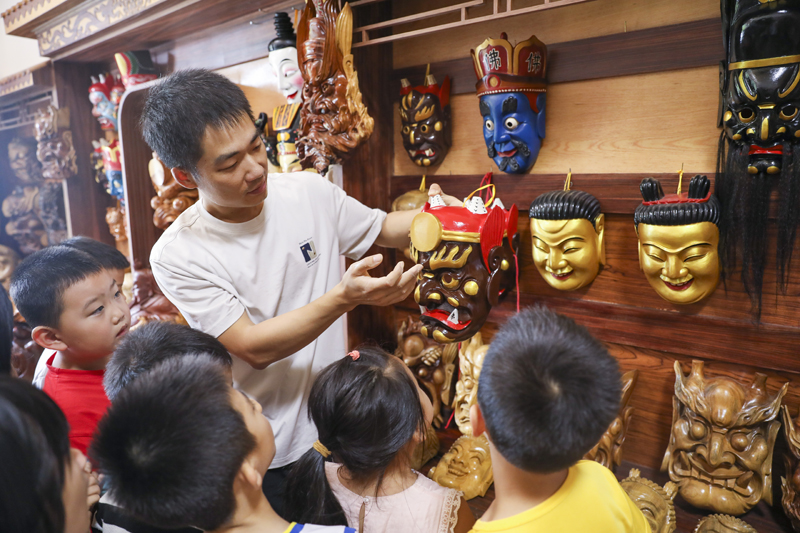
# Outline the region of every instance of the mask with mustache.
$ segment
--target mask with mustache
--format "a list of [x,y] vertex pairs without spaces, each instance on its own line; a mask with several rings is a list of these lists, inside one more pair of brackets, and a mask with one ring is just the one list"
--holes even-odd
[[525,173],[535,164],[545,132],[546,79],[547,53],[546,46],[534,36],[512,47],[504,32],[499,39],[488,39],[472,52],[476,74],[478,78],[477,87],[480,110],[484,122],[483,129],[488,154],[502,171],[512,173]]

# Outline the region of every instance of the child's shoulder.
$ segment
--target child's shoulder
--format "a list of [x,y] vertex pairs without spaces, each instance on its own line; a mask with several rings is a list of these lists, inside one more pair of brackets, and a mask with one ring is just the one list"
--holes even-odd
[[345,526],[327,526],[308,524],[302,524],[292,523],[284,533],[356,533],[355,529]]
[[413,487],[418,490],[427,493],[443,498],[451,498],[460,499],[463,494],[462,492],[451,488],[447,488],[440,485],[436,482],[421,473],[417,472],[418,479],[417,480]]

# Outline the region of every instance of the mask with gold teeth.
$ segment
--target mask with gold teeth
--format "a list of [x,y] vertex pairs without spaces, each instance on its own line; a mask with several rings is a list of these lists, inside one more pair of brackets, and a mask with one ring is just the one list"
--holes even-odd
[[411,253],[414,260],[423,266],[414,295],[415,300],[420,306],[422,326],[421,333],[439,342],[458,342],[468,339],[478,332],[484,323],[492,306],[497,305],[501,296],[514,288],[515,272],[515,255],[518,241],[517,226],[518,213],[515,204],[506,210],[500,201],[494,199],[494,193],[487,203],[474,191],[465,201],[463,206],[446,206],[441,196],[434,196],[414,219],[411,226]]

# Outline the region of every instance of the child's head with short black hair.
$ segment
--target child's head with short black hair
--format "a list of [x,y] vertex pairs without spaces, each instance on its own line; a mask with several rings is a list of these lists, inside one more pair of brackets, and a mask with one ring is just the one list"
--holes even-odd
[[130,267],[130,263],[123,253],[111,246],[96,240],[83,236],[77,236],[63,241],[58,245],[74,248],[82,251],[90,255],[105,268],[112,272],[112,275],[122,288],[125,271]]
[[114,401],[120,391],[139,376],[153,368],[157,364],[171,357],[194,355],[202,353],[209,355],[229,370],[233,360],[222,343],[212,336],[184,325],[162,321],[153,321],[138,327],[125,336],[114,352],[106,367],[103,384],[109,400]]
[[89,514],[86,502],[88,480],[84,469],[85,459],[79,451],[70,448],[67,420],[55,402],[46,394],[23,380],[0,375],[0,457],[4,457],[0,469],[0,531],[17,531],[29,533],[45,533],[87,531],[89,527]]
[[[432,416],[432,407],[429,400],[401,359],[388,354],[379,348],[366,346],[361,348],[324,369],[316,378],[309,393],[308,412],[318,431],[319,441],[331,453],[331,460],[342,465],[348,478],[360,483],[368,483],[377,480],[376,495],[387,469],[397,460],[404,461],[410,469],[410,457],[414,447],[423,440]],[[312,448],[296,462],[287,483],[285,513],[289,519],[302,523],[311,523],[323,525],[347,525],[343,509],[333,493],[325,473],[325,459],[317,449]]]
[[544,307],[527,308],[509,319],[493,338],[482,367],[478,389],[478,404],[489,437],[496,450],[512,465],[527,472],[550,473],[569,468],[594,446],[617,414],[621,395],[621,379],[617,362],[589,332],[569,318],[557,314]]
[[61,352],[80,368],[85,365],[91,366],[110,355],[116,344],[127,331],[130,321],[130,311],[111,272],[90,255],[73,247],[63,246],[51,246],[30,255],[19,264],[12,277],[11,296],[21,314],[33,329],[32,337],[41,346]]
[[258,404],[232,388],[222,365],[209,355],[200,355],[168,358],[123,388],[99,424],[91,450],[91,456],[102,472],[109,475],[111,495],[118,505],[142,521],[164,528],[174,528],[192,526],[205,530],[215,530],[224,525],[233,517],[239,492],[245,490],[250,498],[262,498],[261,481],[275,453],[272,431]]

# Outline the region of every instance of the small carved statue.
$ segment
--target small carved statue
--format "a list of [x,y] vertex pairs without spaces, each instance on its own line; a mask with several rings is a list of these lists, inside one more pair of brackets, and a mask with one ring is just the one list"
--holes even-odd
[[460,372],[456,386],[456,396],[454,401],[455,421],[463,436],[458,438],[450,449],[429,473],[429,477],[444,487],[461,490],[467,500],[480,496],[484,496],[493,482],[493,473],[488,440],[484,434],[475,438],[469,416],[469,410],[477,401],[477,389],[484,358],[489,348],[489,344],[483,344],[481,333],[477,334],[463,345],[459,355]]
[[460,206],[446,206],[441,197],[435,195],[412,221],[410,252],[415,261],[423,266],[414,295],[422,314],[422,334],[441,343],[464,341],[477,333],[485,322],[492,307],[498,304],[500,297],[514,287],[516,274],[515,257],[518,242],[517,227],[518,212],[514,204],[507,211],[493,195],[488,203],[474,193]]
[[693,533],[757,533],[756,529],[751,526],[742,520],[732,516],[719,514],[705,516],[699,522]]
[[451,114],[449,101],[450,95],[450,79],[447,75],[440,87],[431,73],[429,64],[423,86],[412,87],[408,79],[401,80],[401,91],[400,114],[402,126],[402,139],[403,145],[412,161],[419,166],[436,166],[443,161],[452,143]]
[[628,405],[638,378],[638,370],[632,370],[622,375],[622,396],[619,414],[612,422],[597,444],[585,455],[584,459],[596,461],[613,471],[622,463],[622,447],[624,443],[634,408]]
[[529,211],[534,264],[542,278],[551,286],[559,290],[574,290],[589,285],[598,275],[601,265],[605,265],[604,216],[600,211],[600,203],[592,194],[570,189],[571,177],[570,172],[563,190],[548,192],[537,197],[532,204]]
[[[419,209],[427,203],[428,199],[428,191],[425,185],[425,177],[423,175],[419,189],[409,191],[395,198],[392,204],[392,212]],[[409,247],[403,249],[404,256],[413,261]]]
[[178,216],[198,201],[198,191],[194,189],[186,189],[175,180],[170,170],[166,168],[153,151],[151,160],[148,165],[149,172],[152,183],[157,195],[152,198],[150,205],[154,209],[153,222],[158,229],[166,230]]
[[621,486],[644,515],[650,527],[652,533],[673,533],[677,527],[675,510],[673,501],[677,493],[677,486],[673,483],[668,481],[663,487],[647,479],[640,477],[639,469],[630,469],[629,477],[619,482]]
[[44,349],[36,343],[32,338],[32,328],[26,323],[24,319],[17,310],[14,315],[14,322],[12,334],[12,346],[11,363],[13,375],[26,381],[31,382],[34,376],[36,365]]
[[788,383],[784,384],[774,395],[768,393],[765,374],[757,373],[749,387],[725,377],[706,379],[703,374],[703,361],[692,361],[692,371],[685,377],[677,360],[675,364],[676,380],[671,437],[661,467],[678,486],[680,494],[687,502],[696,507],[736,516],[747,512],[762,499],[772,505],[772,457],[780,422],[776,420]]
[[125,207],[121,205],[117,207],[107,207],[105,219],[109,227],[109,230],[111,234],[117,242],[128,240],[127,233],[127,223]]
[[[737,264],[741,265],[741,278],[756,316],[760,316],[763,280],[768,256],[777,266],[777,285],[785,294],[800,218],[796,216],[796,207],[800,200],[800,41],[795,37],[800,26],[800,3],[757,0],[722,0],[720,4],[725,59],[720,66],[720,103],[717,123],[724,128],[724,137],[719,146],[718,161],[723,162],[724,168],[716,176],[716,193],[725,210],[721,212],[722,256],[724,272],[733,272]],[[768,228],[777,226],[777,239],[768,238]],[[775,218],[775,225],[768,223],[770,218]]]
[[139,269],[134,272],[133,279],[133,298],[130,304],[132,329],[152,321],[169,321],[181,324],[186,324],[185,320],[177,309],[163,294],[157,285],[150,269]]
[[720,264],[718,251],[719,233],[720,204],[710,190],[710,182],[706,176],[696,175],[691,181],[688,193],[681,193],[679,185],[677,194],[665,196],[659,181],[653,178],[645,178],[640,185],[643,201],[634,213],[634,223],[638,238],[638,249],[640,266],[650,284],[659,296],[668,301],[677,304],[692,304],[707,298],[716,290],[720,277]]
[[440,344],[420,334],[422,323],[410,317],[403,321],[397,333],[397,339],[398,347],[395,353],[411,370],[422,388],[431,399],[434,414],[432,423],[433,427],[439,428],[443,425],[444,419],[442,408],[451,404],[453,396],[453,379],[456,367],[457,345],[452,343]]
[[72,140],[72,133],[63,127],[69,127],[69,115],[66,109],[60,110],[51,105],[45,112],[38,110],[34,126],[38,143],[37,152],[37,158],[42,164],[42,175],[45,180],[62,181],[68,179],[77,173],[76,156]]
[[500,39],[487,39],[471,52],[478,81],[476,86],[480,109],[484,121],[483,130],[489,157],[493,159],[501,171],[511,173],[526,173],[536,162],[545,133],[545,119],[547,50],[546,45],[533,36],[513,47],[507,39],[507,35],[503,32]]
[[782,416],[788,451],[784,456],[787,477],[781,477],[782,497],[782,508],[789,519],[795,532],[800,532],[800,416],[793,421],[788,408],[785,404],[782,408]]
[[43,182],[41,164],[36,158],[36,143],[31,139],[24,139],[16,137],[8,144],[8,153],[10,165],[18,183],[10,195],[5,198],[2,203],[2,211],[4,216],[9,219],[6,225],[6,233],[18,242],[21,252],[26,255],[40,249],[48,244],[47,235],[40,214],[39,188]]
[[0,283],[7,292],[10,290],[10,283],[11,277],[16,267],[20,263],[20,258],[14,250],[6,246],[0,245]]
[[338,163],[373,132],[374,122],[363,103],[351,52],[353,19],[350,6],[346,2],[340,14],[337,0],[309,0],[306,5],[298,25],[297,40],[300,44],[299,59],[304,82],[301,114],[302,130],[297,145],[298,155],[303,168],[312,168],[321,174],[326,173],[329,165]]
[[268,44],[269,54],[268,59],[277,80],[280,91],[287,98],[287,103],[273,109],[270,132],[267,144],[267,154],[272,164],[280,168],[282,172],[290,172],[302,170],[296,148],[296,141],[301,132],[300,108],[302,103],[303,77],[299,66],[295,33],[289,15],[284,12],[277,12],[273,18],[277,37]]
[[[120,88],[124,92],[119,79],[108,74],[101,74],[97,77],[91,76],[92,83],[89,88],[89,100],[93,104],[92,115],[99,121],[102,130],[117,132],[118,128],[118,120],[117,116],[119,100]],[[113,100],[117,100],[116,104]]]

